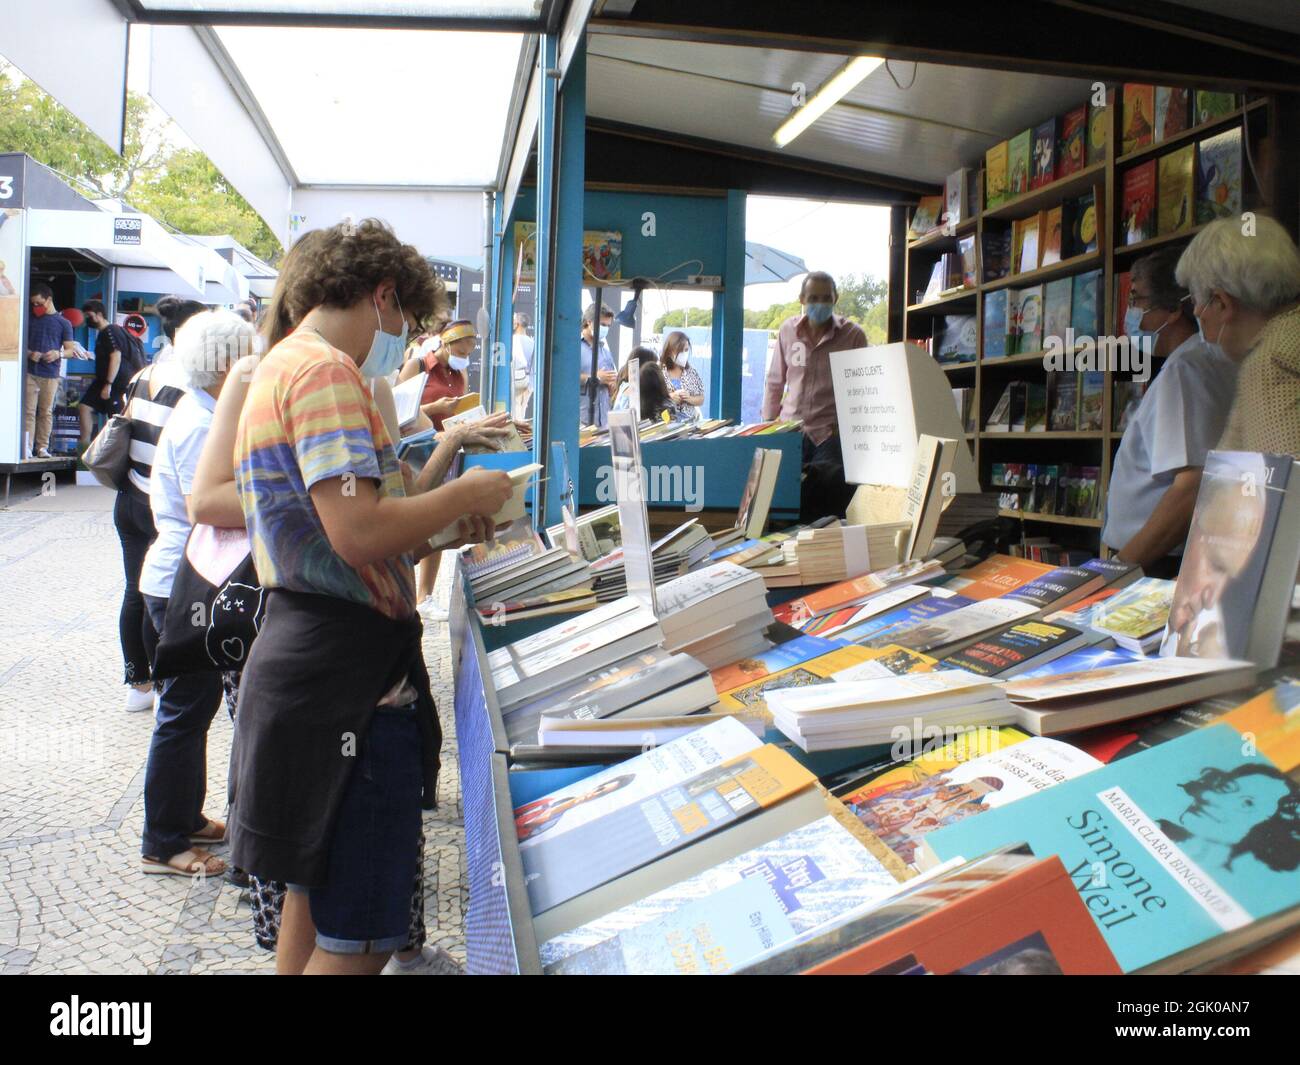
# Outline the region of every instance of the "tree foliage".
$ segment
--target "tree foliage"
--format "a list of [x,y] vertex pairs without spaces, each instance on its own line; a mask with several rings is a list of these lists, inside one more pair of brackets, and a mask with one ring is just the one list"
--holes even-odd
[[14,77],[14,68],[0,60],[0,152],[22,151],[54,170],[91,198],[118,198],[185,234],[229,234],[261,258],[274,262],[282,252],[281,245],[264,221],[200,151],[171,144],[171,123],[146,96],[130,92],[127,105],[125,154],[119,156],[82,123],[30,80]]

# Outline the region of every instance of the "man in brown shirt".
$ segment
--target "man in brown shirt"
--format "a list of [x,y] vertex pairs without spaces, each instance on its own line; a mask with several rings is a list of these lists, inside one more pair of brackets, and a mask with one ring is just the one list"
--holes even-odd
[[804,477],[801,505],[801,519],[807,522],[828,514],[843,514],[852,494],[845,482],[830,366],[830,353],[868,346],[865,334],[857,324],[832,312],[838,293],[833,277],[824,272],[816,271],[806,274],[799,294],[804,313],[789,317],[779,328],[775,350],[767,372],[762,416],[764,420],[798,418],[802,420]]

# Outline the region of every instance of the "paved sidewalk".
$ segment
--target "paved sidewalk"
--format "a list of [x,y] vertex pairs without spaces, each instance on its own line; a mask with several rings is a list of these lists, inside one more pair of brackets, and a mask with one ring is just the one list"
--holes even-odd
[[[120,550],[112,519],[113,493],[100,488],[61,486],[47,498],[15,485],[14,506],[0,512],[0,973],[264,973],[273,971],[273,958],[253,941],[248,905],[238,889],[220,879],[145,876],[138,870],[143,774],[154,715],[125,712],[117,622],[123,576]],[[464,848],[446,625],[427,626],[425,653],[446,730],[438,810],[425,815],[426,921],[430,944],[444,948],[458,964],[464,965],[463,916],[467,900],[462,858]],[[232,723],[222,709],[209,732],[207,812],[223,814]]]

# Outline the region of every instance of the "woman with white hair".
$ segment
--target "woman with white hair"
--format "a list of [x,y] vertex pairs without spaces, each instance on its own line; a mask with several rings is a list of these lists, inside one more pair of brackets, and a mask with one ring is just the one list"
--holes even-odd
[[1282,224],[1262,214],[1251,221],[1224,218],[1210,224],[1193,239],[1177,264],[1177,282],[1189,289],[1202,337],[1240,365],[1237,392],[1219,449],[1300,455],[1300,252]]
[[[151,622],[161,633],[173,584],[191,528],[187,502],[217,401],[231,365],[254,349],[254,327],[229,310],[196,313],[176,333],[172,357],[188,388],[168,420],[157,445],[150,487],[150,503],[158,533],[145,559],[139,585]],[[206,788],[206,736],[223,694],[219,673],[184,674],[163,681],[147,765],[144,789],[145,813],[141,866],[144,873],[209,876],[225,873],[226,864],[201,846],[225,840],[225,824],[207,818],[202,811]]]

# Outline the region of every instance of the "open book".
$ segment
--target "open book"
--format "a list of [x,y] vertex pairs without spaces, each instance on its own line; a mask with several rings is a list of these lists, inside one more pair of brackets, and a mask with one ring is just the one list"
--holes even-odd
[[[530,479],[543,468],[541,464],[531,463],[507,471],[511,480],[513,489],[511,495],[491,519],[497,526],[506,525],[526,515],[525,496]],[[431,538],[430,545],[435,549],[440,549],[460,539],[459,523],[453,523]]]

